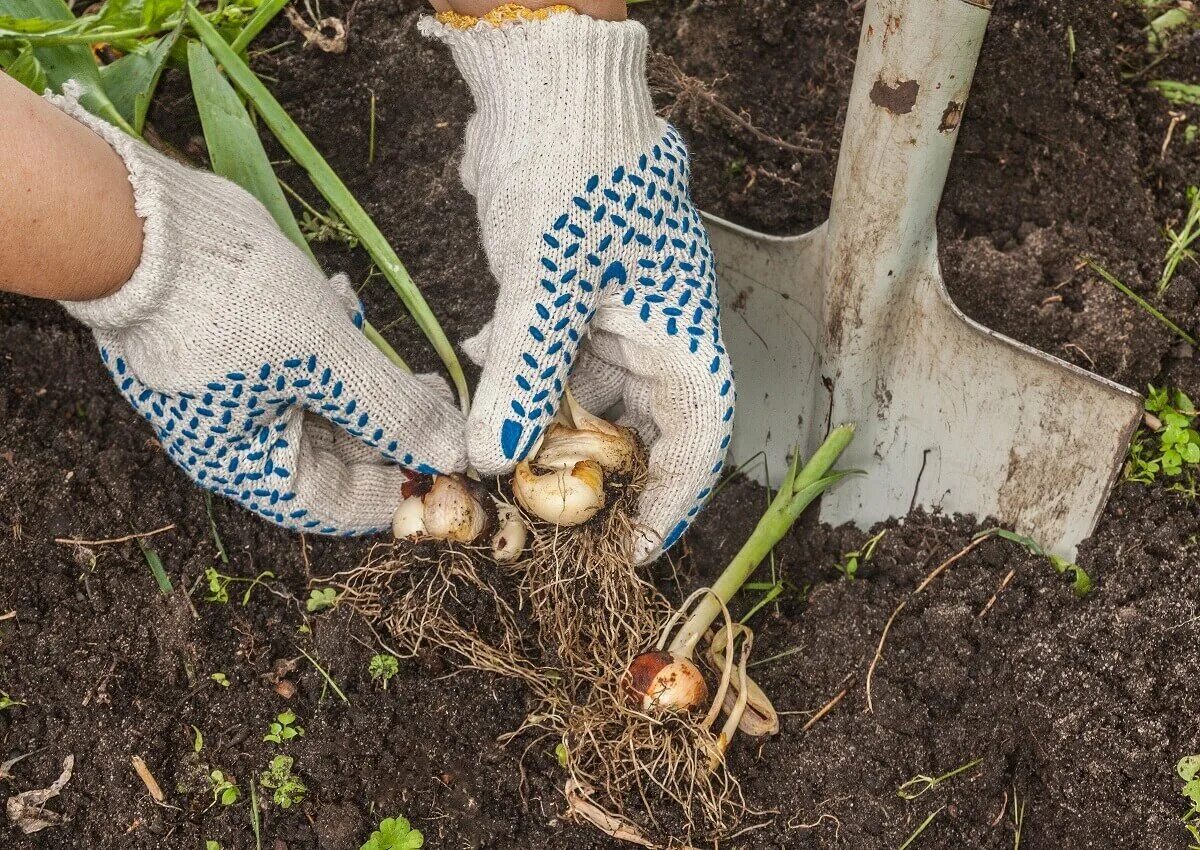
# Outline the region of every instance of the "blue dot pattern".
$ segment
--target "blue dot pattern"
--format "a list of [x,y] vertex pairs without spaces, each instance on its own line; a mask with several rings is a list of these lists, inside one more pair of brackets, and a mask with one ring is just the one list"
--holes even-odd
[[[196,392],[162,393],[147,386],[133,374],[125,359],[110,346],[100,345],[102,360],[124,397],[152,427],[170,458],[204,489],[229,498],[274,523],[290,529],[328,535],[352,536],[381,532],[382,528],[342,529],[311,513],[299,503],[293,485],[296,470],[290,467],[299,456],[300,409],[320,415],[379,452],[384,457],[427,474],[439,472],[405,452],[379,428],[329,367],[324,366],[316,354],[299,355],[273,363],[263,363],[250,372],[230,372],[216,377]],[[354,321],[361,327],[361,314]]]
[[680,349],[702,360],[719,396],[725,401],[719,449],[712,458],[708,484],[697,494],[692,508],[664,537],[664,550],[678,540],[707,499],[721,469],[732,430],[735,397],[732,374],[721,338],[715,275],[708,237],[690,195],[688,153],[675,128],[668,126],[662,139],[633,163],[616,167],[611,173],[591,175],[567,208],[543,233],[537,297],[531,307],[525,348],[512,381],[511,415],[503,422],[499,436],[501,450],[508,459],[522,459],[536,442],[546,422],[553,417],[586,326],[598,308],[633,311],[653,335],[673,339]]

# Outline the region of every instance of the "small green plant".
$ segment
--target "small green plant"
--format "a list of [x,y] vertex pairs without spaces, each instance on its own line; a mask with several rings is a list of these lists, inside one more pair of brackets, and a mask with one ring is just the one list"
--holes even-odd
[[977,758],[937,777],[919,774],[900,785],[897,792],[898,796],[905,800],[913,800],[955,776],[976,766],[982,762],[983,758]]
[[1075,596],[1082,597],[1092,590],[1093,583],[1089,576],[1082,568],[1060,556],[1047,552],[1042,545],[1030,537],[1000,528],[991,528],[975,534],[975,539],[993,535],[1020,545],[1036,556],[1046,558],[1058,574],[1071,583]]
[[1164,257],[1164,266],[1158,285],[1158,292],[1160,296],[1167,290],[1179,266],[1185,259],[1197,262],[1193,246],[1200,238],[1200,187],[1190,186],[1187,190],[1186,196],[1190,206],[1183,223],[1178,231],[1168,225],[1163,231],[1169,244]]
[[1175,480],[1167,488],[1173,491],[1195,496],[1197,488],[1196,474],[1200,469],[1200,433],[1196,429],[1198,412],[1190,398],[1183,391],[1150,386],[1145,405],[1149,427],[1137,431],[1130,448],[1130,456],[1125,473],[1126,480],[1146,484],[1154,484],[1161,475]]
[[276,721],[270,724],[269,731],[264,737],[263,741],[279,744],[297,737],[301,737],[305,734],[303,727],[295,725],[296,715],[289,709],[277,715]]
[[402,816],[394,818],[386,818],[379,823],[377,830],[373,831],[367,842],[361,846],[360,850],[420,850],[424,845],[424,838],[420,831],[412,828],[408,820]]
[[221,850],[220,844],[214,840],[205,840],[205,850]]
[[238,583],[244,583],[248,585],[242,596],[241,602],[243,606],[247,605],[255,588],[261,584],[266,579],[275,579],[275,574],[271,571],[262,571],[255,578],[251,579],[232,576],[221,573],[214,567],[207,567],[205,572],[208,594],[205,601],[216,604],[225,604],[229,602],[229,586]]
[[268,767],[259,775],[259,783],[263,788],[273,792],[272,800],[281,808],[286,809],[303,800],[308,788],[292,771],[294,759],[288,756],[281,755],[273,758]]
[[233,805],[241,796],[236,784],[219,770],[212,770],[209,774],[209,781],[213,796],[213,805],[219,804],[225,807]]
[[0,691],[0,711],[6,710],[14,707],[27,705],[26,703],[13,699],[5,691]]
[[1188,850],[1200,850],[1200,755],[1191,755],[1180,759],[1176,766],[1176,773],[1184,783],[1179,793],[1186,798],[1189,804],[1189,810],[1181,819],[1191,838],[1191,844]]
[[847,581],[854,581],[860,564],[870,561],[877,545],[887,533],[887,529],[885,529],[869,539],[860,550],[852,551],[844,554],[841,562],[834,566]]
[[309,597],[306,602],[306,610],[311,613],[331,608],[337,603],[338,597],[338,592],[332,588],[311,589]]
[[372,681],[380,682],[382,689],[387,690],[389,680],[397,674],[399,670],[398,659],[389,653],[381,653],[373,656],[370,661],[368,671]]
[[210,675],[210,679],[219,685],[227,688],[231,686],[226,674],[221,672],[216,672]]

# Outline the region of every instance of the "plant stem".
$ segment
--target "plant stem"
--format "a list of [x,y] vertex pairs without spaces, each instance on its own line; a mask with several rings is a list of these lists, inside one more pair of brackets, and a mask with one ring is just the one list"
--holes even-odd
[[1088,258],[1084,262],[1104,280],[1124,294],[1154,318],[1182,339],[1194,347],[1198,344],[1196,339],[1180,328],[1162,313],[1107,270]]
[[342,701],[348,705],[351,703],[344,693],[326,670],[310,655],[301,647],[297,646],[297,648],[325,679]]
[[421,293],[396,254],[370,217],[298,126],[253,72],[196,8],[190,5],[185,9],[188,19],[199,38],[223,67],[228,77],[254,106],[257,112],[295,162],[305,170],[315,186],[345,223],[356,235],[440,356],[456,388],[463,411],[469,409],[469,393],[462,367],[453,348]]
[[848,473],[830,473],[831,468],[853,438],[854,425],[843,425],[834,429],[803,468],[799,468],[799,453],[775,497],[750,536],[682,626],[669,647],[671,653],[689,656],[704,633],[772,549],[786,534],[805,508],[826,489]]

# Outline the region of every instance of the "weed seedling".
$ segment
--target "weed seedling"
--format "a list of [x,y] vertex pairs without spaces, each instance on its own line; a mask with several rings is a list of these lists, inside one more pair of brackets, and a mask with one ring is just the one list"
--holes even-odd
[[1147,484],[1155,483],[1160,475],[1177,479],[1167,489],[1194,496],[1196,492],[1196,474],[1200,469],[1200,433],[1196,429],[1198,412],[1190,398],[1181,391],[1151,386],[1145,404],[1151,430],[1140,429],[1132,442],[1125,475],[1127,480]]
[[943,782],[981,763],[984,759],[978,758],[935,778],[921,773],[900,785],[897,792],[898,796],[905,800],[913,800],[936,787]]
[[225,807],[233,805],[240,797],[240,793],[235,783],[219,770],[212,770],[209,775],[210,786],[213,794],[213,805],[219,804]]
[[847,581],[854,581],[860,564],[870,561],[877,545],[887,533],[887,528],[870,538],[861,549],[843,554],[841,562],[834,566]]
[[1179,265],[1186,259],[1197,262],[1192,246],[1200,239],[1200,187],[1192,186],[1187,189],[1187,196],[1190,206],[1183,224],[1178,231],[1169,226],[1164,231],[1169,244],[1164,259],[1164,265],[1158,286],[1158,292],[1160,296],[1167,290]]
[[1180,791],[1181,795],[1185,797],[1189,804],[1189,809],[1181,819],[1191,838],[1191,844],[1188,850],[1198,850],[1200,846],[1200,755],[1191,755],[1180,759],[1176,766],[1177,774],[1184,784]]
[[308,788],[292,771],[294,759],[288,756],[281,755],[273,758],[268,767],[259,775],[259,784],[264,788],[273,792],[273,801],[281,808],[286,809],[303,800]]
[[336,590],[332,588],[311,589],[309,597],[306,601],[306,610],[310,613],[318,612],[327,609],[332,608],[336,603],[338,598],[338,594]]
[[221,672],[217,672],[210,675],[210,679],[217,683],[220,686],[228,688],[231,684],[225,674]]
[[984,537],[994,535],[1021,545],[1034,555],[1046,558],[1058,574],[1071,583],[1076,596],[1083,597],[1092,589],[1093,585],[1089,575],[1079,566],[1059,556],[1048,552],[1033,538],[1003,529],[995,528],[979,532],[973,539],[977,540]]
[[220,844],[214,840],[205,840],[205,850],[221,850]]
[[304,728],[294,724],[297,716],[290,710],[286,710],[277,716],[276,721],[270,724],[269,731],[264,737],[263,741],[279,744],[297,737],[304,736]]
[[254,578],[250,579],[226,575],[218,571],[213,567],[209,567],[204,570],[209,594],[205,601],[217,604],[226,604],[229,600],[229,588],[231,584],[240,583],[248,584],[241,601],[242,606],[247,605],[255,588],[261,584],[266,579],[275,579],[275,574],[270,571],[263,571]]
[[373,831],[367,842],[361,846],[360,850],[420,850],[424,845],[424,838],[420,831],[412,828],[408,820],[402,816],[394,818],[387,818],[381,821],[377,830]]
[[389,653],[375,654],[370,661],[368,671],[372,680],[380,683],[382,689],[387,690],[389,680],[399,672],[398,659]]
[[12,699],[6,692],[0,690],[0,712],[14,707],[27,705],[26,703]]

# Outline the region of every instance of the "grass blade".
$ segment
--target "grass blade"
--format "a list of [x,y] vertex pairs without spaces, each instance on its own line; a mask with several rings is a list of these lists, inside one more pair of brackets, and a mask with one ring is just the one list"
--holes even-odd
[[233,88],[220,72],[211,54],[204,44],[193,40],[187,44],[189,74],[213,171],[245,189],[264,205],[282,231],[316,264],[316,260],[294,217],[272,168],[267,154],[245,107]]
[[1125,295],[1154,318],[1179,337],[1194,347],[1198,344],[1196,339],[1175,324],[1160,311],[1118,279],[1110,272],[1088,258],[1085,263],[1104,280]]
[[183,22],[181,18],[179,24],[170,32],[163,36],[150,48],[127,54],[115,62],[100,69],[100,77],[105,90],[114,106],[131,125],[138,134],[142,132],[151,100],[156,90],[167,60],[181,32]]
[[173,586],[156,551],[146,546],[139,537],[137,542],[162,594],[167,595],[173,593]]
[[[44,72],[47,84],[56,92],[60,92],[63,83],[74,78],[82,89],[81,104],[94,114],[112,123],[131,135],[138,135],[134,128],[116,108],[105,91],[98,68],[90,48],[82,43],[49,47],[34,48],[34,53]],[[63,0],[0,0],[0,13],[15,18],[37,18],[70,22],[75,19]]]
[[279,13],[290,0],[268,0],[257,8],[245,26],[229,46],[236,53],[241,54],[260,33]]
[[354,232],[442,359],[458,392],[461,403],[465,410],[470,401],[464,374],[456,354],[425,300],[399,259],[370,217],[287,113],[252,71],[193,6],[187,6],[188,20],[212,55],[224,68],[231,81],[251,102],[260,116],[296,163],[305,169],[313,183],[331,206]]

